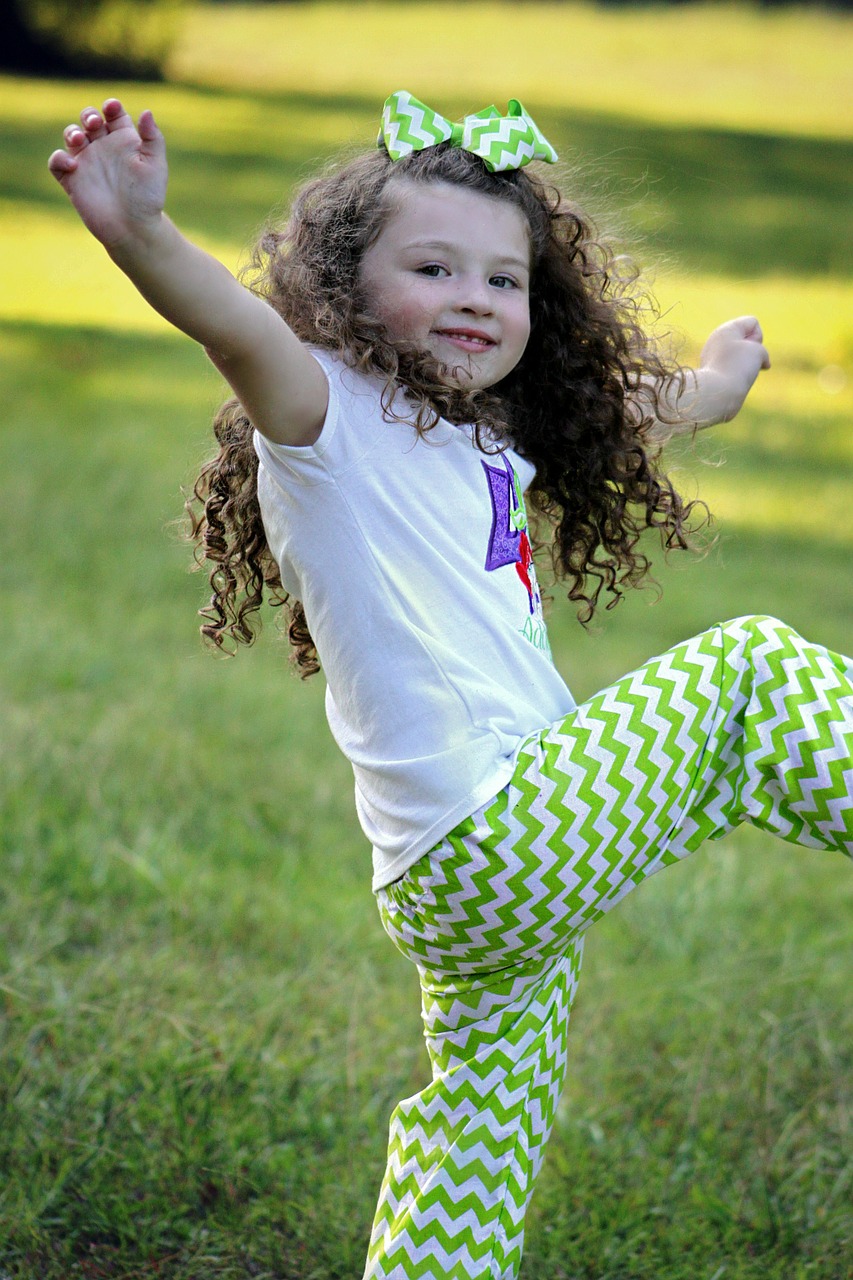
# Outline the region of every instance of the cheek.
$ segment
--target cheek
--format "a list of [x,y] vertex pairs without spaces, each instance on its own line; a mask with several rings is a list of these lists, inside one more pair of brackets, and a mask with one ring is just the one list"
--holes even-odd
[[405,339],[421,336],[430,328],[428,311],[415,291],[398,292],[394,291],[384,291],[378,299],[378,314],[391,337],[397,339]]
[[514,336],[519,343],[526,345],[529,338],[531,325],[530,324],[529,306],[525,298],[513,312],[512,321]]

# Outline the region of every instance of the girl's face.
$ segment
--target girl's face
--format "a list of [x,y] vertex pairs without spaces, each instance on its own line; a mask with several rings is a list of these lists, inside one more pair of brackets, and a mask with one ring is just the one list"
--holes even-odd
[[399,200],[373,244],[366,250],[361,263],[360,282],[371,311],[384,325],[391,341],[407,341],[438,359],[447,369],[448,381],[467,389],[483,389],[500,381],[518,364],[529,338],[530,241],[526,219],[517,206],[469,189],[441,182],[422,184],[402,180],[395,184]]

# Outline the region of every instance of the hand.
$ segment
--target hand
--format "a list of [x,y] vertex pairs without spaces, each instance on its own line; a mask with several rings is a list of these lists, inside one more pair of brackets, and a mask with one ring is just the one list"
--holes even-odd
[[753,316],[743,316],[722,324],[711,333],[701,352],[699,377],[704,369],[712,371],[720,400],[724,407],[721,411],[723,420],[731,420],[738,412],[761,370],[770,368],[769,354],[763,343],[763,335],[758,319]]
[[53,152],[48,163],[49,170],[64,188],[85,225],[109,249],[129,239],[144,238],[146,231],[159,221],[165,202],[167,171],[164,140],[150,111],[142,111],[137,128],[119,100],[113,98],[105,101],[102,113],[90,106],[81,111],[81,125],[70,124],[64,129],[65,149]]

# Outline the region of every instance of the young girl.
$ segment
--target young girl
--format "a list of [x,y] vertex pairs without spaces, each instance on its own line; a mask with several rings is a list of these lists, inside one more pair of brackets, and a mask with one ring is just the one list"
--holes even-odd
[[690,511],[659,467],[658,446],[669,434],[733,418],[768,358],[755,318],[734,319],[711,333],[695,371],[667,362],[645,331],[631,276],[579,210],[525,165],[557,156],[516,101],[505,119],[492,109],[453,125],[402,92],[387,100],[378,148],[310,183],[298,196],[286,227],[262,237],[251,291],[181,235],[163,213],[167,177],[163,139],[149,111],[134,124],[117,99],[84,110],[49,163],[85,223],[153,307],[204,347],[235,392],[214,423],[220,449],[195,486],[202,509],[193,521],[215,588],[202,630],[215,643],[247,641],[265,588],[290,611],[290,637],[303,675],[324,667],[330,728],[354,767],[358,817],[373,848],[373,887],[386,931],[418,968],[433,1082],[396,1107],[365,1277],[511,1280],[521,1265],[524,1217],[563,1085],[568,1023],[586,929],[645,878],[747,819],[795,843],[853,853],[853,669],[849,660],[808,642],[774,619],[741,617],[684,643],[577,707],[550,657],[524,493],[584,619],[647,573],[638,535],[654,526],[667,546],[687,546]]

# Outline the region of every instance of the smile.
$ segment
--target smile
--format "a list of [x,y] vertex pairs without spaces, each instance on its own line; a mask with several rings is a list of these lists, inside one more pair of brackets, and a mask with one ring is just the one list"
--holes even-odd
[[446,330],[436,330],[437,335],[451,342],[458,347],[466,351],[484,351],[497,345],[494,339],[479,331],[466,329],[448,329]]

